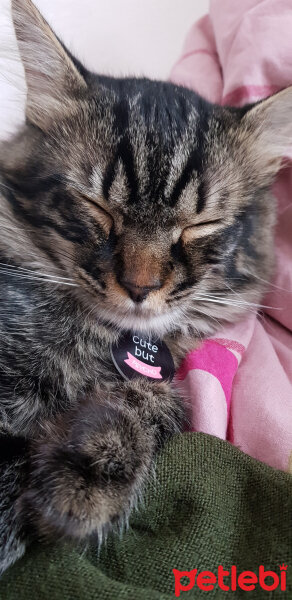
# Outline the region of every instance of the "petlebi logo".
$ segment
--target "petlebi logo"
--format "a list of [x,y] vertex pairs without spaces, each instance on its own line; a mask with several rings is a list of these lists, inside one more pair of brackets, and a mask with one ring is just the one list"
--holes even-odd
[[[286,592],[286,579],[287,565],[283,564],[279,566],[279,574],[271,570],[265,570],[264,566],[260,565],[257,571],[243,571],[239,573],[237,567],[234,565],[228,570],[221,565],[218,566],[217,572],[213,572],[208,570],[200,572],[195,568],[190,571],[180,571],[173,568],[175,591],[175,596],[179,598],[183,592],[189,591],[195,588],[205,591],[212,591],[216,586],[223,591],[228,591],[235,592],[240,589],[244,591],[250,591],[260,588],[270,593],[276,589]],[[190,581],[184,583],[186,577]]]

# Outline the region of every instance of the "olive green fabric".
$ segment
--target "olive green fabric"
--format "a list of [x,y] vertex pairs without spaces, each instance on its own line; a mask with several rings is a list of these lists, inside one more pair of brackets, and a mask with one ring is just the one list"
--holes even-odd
[[249,570],[257,571],[260,564],[279,573],[279,563],[288,564],[286,594],[278,589],[273,592],[264,591],[257,585],[255,591],[222,592],[215,584],[214,590],[207,592],[196,588],[181,593],[180,598],[190,600],[200,597],[215,598],[292,598],[291,574],[292,570],[292,543],[291,530],[292,508],[292,477],[254,460],[227,443],[216,438],[202,434],[182,434],[172,439],[158,459],[156,478],[148,485],[143,506],[132,516],[129,529],[120,540],[119,535],[111,536],[99,555],[93,546],[83,553],[64,544],[46,547],[37,544],[27,552],[26,556],[5,573],[0,583],[0,599],[7,600],[167,600],[175,598],[173,568],[187,571],[194,568],[216,572],[220,563],[227,569],[236,564],[238,571]]

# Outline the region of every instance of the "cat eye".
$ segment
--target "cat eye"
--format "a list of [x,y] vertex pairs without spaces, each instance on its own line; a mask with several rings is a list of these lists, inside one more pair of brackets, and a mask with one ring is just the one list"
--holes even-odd
[[214,219],[207,221],[201,222],[188,226],[183,230],[181,235],[184,242],[186,243],[195,239],[210,235],[215,232],[223,226],[223,222],[222,219]]
[[83,199],[87,202],[89,208],[92,215],[97,221],[103,229],[108,236],[113,225],[113,219],[109,212],[105,209],[98,203],[97,203],[91,198],[82,194]]

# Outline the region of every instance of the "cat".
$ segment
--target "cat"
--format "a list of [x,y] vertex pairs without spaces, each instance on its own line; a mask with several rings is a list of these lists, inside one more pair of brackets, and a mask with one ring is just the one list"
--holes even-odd
[[0,573],[22,556],[28,544],[36,538],[83,540],[92,536],[100,542],[109,530],[127,522],[131,509],[135,506],[152,471],[156,454],[173,434],[182,430],[186,419],[185,405],[169,377],[159,380],[149,376],[124,377],[115,367],[112,352],[126,332],[150,340],[149,350],[155,353],[161,340],[177,367],[185,353],[225,324],[236,321],[260,301],[274,265],[273,236],[276,204],[270,189],[292,135],[292,87],[256,104],[237,109],[213,105],[188,89],[170,83],[134,78],[112,78],[89,72],[62,44],[30,0],[12,0],[12,15],[27,85],[26,124],[10,141],[2,144],[0,152],[0,272],[1,290],[0,333]]

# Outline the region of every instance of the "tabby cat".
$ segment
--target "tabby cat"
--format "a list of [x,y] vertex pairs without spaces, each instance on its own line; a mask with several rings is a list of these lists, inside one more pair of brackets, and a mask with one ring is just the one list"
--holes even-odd
[[92,536],[100,542],[109,529],[125,523],[153,468],[154,456],[167,439],[182,428],[186,413],[175,386],[168,380],[160,382],[144,376],[125,380],[115,367],[110,352],[125,331],[163,340],[172,353],[175,367],[188,350],[226,323],[234,322],[259,303],[273,266],[274,202],[270,188],[292,134],[292,87],[254,106],[237,109],[212,105],[192,91],[169,83],[132,78],[118,79],[89,73],[64,47],[30,0],[12,0],[12,15],[27,84],[26,124],[0,151],[0,273],[1,289],[0,334],[0,565],[1,573],[23,554],[28,543],[36,537],[82,539]]

